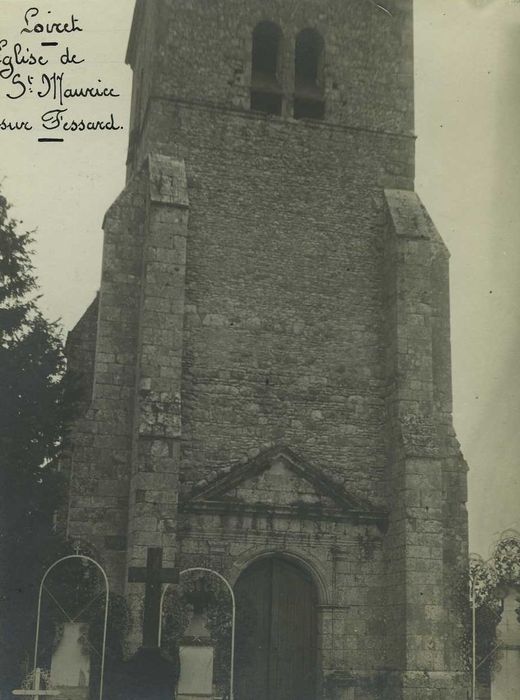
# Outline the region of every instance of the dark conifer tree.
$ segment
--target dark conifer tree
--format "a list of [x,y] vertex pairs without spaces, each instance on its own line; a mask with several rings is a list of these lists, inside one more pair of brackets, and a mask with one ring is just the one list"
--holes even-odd
[[43,567],[57,553],[63,553],[66,546],[62,539],[54,533],[53,517],[64,501],[65,489],[64,479],[56,465],[56,458],[68,424],[72,418],[73,392],[66,390],[64,353],[58,323],[47,321],[38,306],[38,286],[31,260],[33,240],[30,233],[20,232],[20,224],[9,216],[9,206],[4,197],[0,196],[0,569],[0,673],[2,697],[10,697],[12,690],[20,681],[29,657],[34,637],[38,586]]

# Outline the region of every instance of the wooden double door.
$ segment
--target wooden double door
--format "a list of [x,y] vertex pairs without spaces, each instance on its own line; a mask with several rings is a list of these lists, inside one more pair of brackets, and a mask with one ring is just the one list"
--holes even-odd
[[268,557],[260,560],[252,565],[240,576],[235,587],[237,611],[235,681],[236,700],[316,700],[317,661],[317,598],[314,583],[305,571],[287,559],[280,557]]

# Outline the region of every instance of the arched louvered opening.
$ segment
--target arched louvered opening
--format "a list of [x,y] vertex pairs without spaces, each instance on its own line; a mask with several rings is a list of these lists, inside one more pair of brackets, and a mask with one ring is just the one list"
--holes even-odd
[[252,55],[251,100],[251,110],[277,115],[281,115],[282,109],[282,92],[278,77],[281,40],[282,36],[280,28],[275,23],[264,21],[257,25],[253,32]]
[[324,41],[319,32],[313,29],[303,29],[296,38],[295,57],[295,79],[294,118],[304,118],[323,119],[325,112],[325,104],[323,92],[323,82],[322,77],[324,53]]

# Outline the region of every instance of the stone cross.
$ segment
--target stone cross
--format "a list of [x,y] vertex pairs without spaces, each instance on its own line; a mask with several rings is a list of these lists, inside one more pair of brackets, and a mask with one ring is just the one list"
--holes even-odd
[[12,693],[14,695],[27,697],[32,696],[32,700],[39,700],[39,698],[47,696],[56,696],[60,695],[60,691],[52,690],[46,690],[40,689],[41,672],[40,668],[36,668],[35,671],[33,687],[32,689],[23,689],[13,690]]
[[160,622],[160,608],[163,583],[178,583],[179,575],[177,568],[162,568],[163,552],[161,546],[147,549],[147,567],[129,567],[128,581],[145,583],[144,615],[143,626],[143,648],[158,648]]

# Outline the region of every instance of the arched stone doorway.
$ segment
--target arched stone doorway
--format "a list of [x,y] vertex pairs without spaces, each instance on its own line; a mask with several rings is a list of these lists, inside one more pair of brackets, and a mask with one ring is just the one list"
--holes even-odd
[[238,579],[235,586],[237,611],[236,661],[235,665],[236,693],[237,700],[315,700],[316,695],[317,665],[317,610],[318,598],[315,585],[309,573],[292,561],[281,556],[271,556],[260,559],[249,566]]

